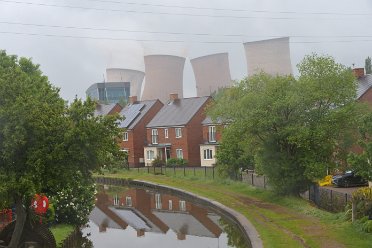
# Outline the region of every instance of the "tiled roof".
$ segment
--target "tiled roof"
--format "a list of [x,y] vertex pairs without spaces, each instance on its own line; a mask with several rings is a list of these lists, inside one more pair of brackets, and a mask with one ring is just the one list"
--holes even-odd
[[358,79],[357,98],[358,99],[370,88],[372,87],[372,75],[368,74],[367,74],[359,78]]
[[108,114],[116,105],[116,103],[111,103],[113,104],[98,104],[97,103],[96,108],[94,112],[94,116],[100,116],[98,115],[104,116]]
[[145,101],[141,101],[134,104],[129,104],[124,108],[121,110],[120,115],[125,117],[125,120],[120,122],[120,127],[122,128],[133,129],[137,123],[141,120],[156,102],[158,100],[147,100]]
[[182,126],[187,124],[197,112],[207,101],[210,97],[194,97],[192,98],[185,98],[177,99],[173,101],[170,101],[166,104],[163,107],[159,112],[149,123],[147,127],[154,127],[177,126]]
[[202,125],[212,125],[221,124],[223,123],[221,119],[219,118],[218,117],[216,121],[213,121],[211,117],[209,116],[208,116],[202,121]]

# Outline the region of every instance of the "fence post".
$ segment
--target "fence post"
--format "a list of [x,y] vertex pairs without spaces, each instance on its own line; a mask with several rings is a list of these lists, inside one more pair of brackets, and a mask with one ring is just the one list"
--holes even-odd
[[334,207],[333,202],[333,190],[330,190],[330,202],[331,200],[330,206],[330,208],[333,212]]
[[175,165],[173,165],[174,173],[175,176],[176,174]]
[[148,172],[149,175],[149,166],[147,166]]
[[348,195],[349,194],[345,193],[345,205],[347,205],[348,201]]
[[138,169],[138,174],[139,172],[139,167],[137,167]]
[[264,182],[264,189],[266,189],[266,178],[264,174],[263,178]]
[[251,177],[251,185],[254,186],[254,174],[252,172]]
[[195,167],[193,168],[194,176],[196,175],[195,172]]
[[185,170],[186,166],[182,167],[184,168],[184,176],[186,176],[186,168]]
[[215,171],[214,170],[214,165],[212,168],[212,177],[214,180],[214,175]]
[[352,222],[354,222],[356,217],[355,214],[356,216],[356,203],[353,199],[352,201]]
[[153,171],[155,175],[155,166],[153,166]]
[[205,177],[206,179],[206,167],[204,167]]
[[161,166],[161,174],[163,174],[162,170],[163,166]]

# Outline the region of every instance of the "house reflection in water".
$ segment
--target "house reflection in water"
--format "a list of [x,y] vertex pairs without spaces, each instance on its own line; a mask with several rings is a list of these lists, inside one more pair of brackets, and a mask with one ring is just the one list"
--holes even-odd
[[170,228],[177,236],[178,240],[185,240],[188,235],[201,237],[218,238],[223,231],[219,224],[220,216],[210,212],[206,209],[189,202],[187,202],[177,196],[157,193],[143,189],[133,188],[121,188],[124,190],[119,193],[113,193],[109,191],[102,191],[97,194],[97,198],[96,205],[90,216],[90,220],[98,226],[100,232],[105,232],[106,228],[121,229],[126,229],[128,225],[137,231],[137,237],[144,237],[146,232],[159,233],[166,234]]

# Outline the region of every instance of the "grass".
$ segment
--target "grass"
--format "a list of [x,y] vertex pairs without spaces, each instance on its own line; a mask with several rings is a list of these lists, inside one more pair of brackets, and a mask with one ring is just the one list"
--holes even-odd
[[57,247],[60,247],[60,245],[64,239],[65,239],[73,232],[74,228],[72,225],[63,224],[59,224],[50,228],[50,229],[54,236],[56,241]]
[[303,199],[292,197],[281,197],[276,195],[272,192],[259,189],[250,186],[244,183],[221,179],[213,180],[207,178],[190,175],[185,176],[181,175],[175,176],[156,175],[132,170],[130,171],[122,171],[115,174],[104,173],[106,177],[129,178],[153,182],[180,188],[217,201],[241,213],[247,217],[257,229],[266,247],[360,247],[371,247],[372,241],[372,234],[368,234],[361,231],[358,226],[348,221],[346,221],[343,214],[334,214],[318,209]]

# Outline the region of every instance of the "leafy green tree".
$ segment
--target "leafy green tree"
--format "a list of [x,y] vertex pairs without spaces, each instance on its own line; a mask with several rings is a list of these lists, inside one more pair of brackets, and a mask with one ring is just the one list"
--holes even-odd
[[300,74],[298,80],[292,76],[272,76],[262,73],[243,80],[236,86],[225,92],[225,94],[216,100],[216,104],[208,111],[214,119],[220,118],[225,122],[230,123],[225,132],[232,132],[227,136],[237,141],[224,145],[227,139],[223,139],[218,159],[231,166],[235,163],[234,159],[242,155],[228,157],[228,151],[241,151],[254,157],[254,163],[257,170],[268,176],[270,183],[278,193],[291,194],[297,194],[306,189],[311,182],[324,176],[330,167],[343,160],[345,152],[355,136],[352,130],[359,118],[359,107],[355,101],[356,85],[353,75],[348,69],[337,63],[331,57],[314,55],[306,56],[298,66]]
[[372,67],[371,58],[368,56],[365,60],[365,66],[366,74],[372,74]]
[[361,138],[359,144],[362,149],[362,153],[351,153],[349,157],[348,161],[355,170],[357,174],[361,175],[364,178],[372,182],[372,113],[369,113],[364,119],[362,124],[360,128]]
[[43,75],[38,66],[32,63],[30,59],[7,55],[4,51],[0,51],[0,178],[2,182],[0,189],[0,195],[5,197],[2,201],[16,206],[17,221],[9,247],[18,247],[24,225],[31,212],[29,205],[35,193],[45,193],[51,196],[70,184],[76,184],[76,174],[80,174],[82,184],[92,183],[92,170],[98,169],[114,158],[120,159],[120,154],[116,138],[120,135],[120,130],[117,126],[117,116],[94,117],[95,102],[88,99],[85,103],[77,99],[69,106],[59,95],[59,90],[50,84],[47,77]]

